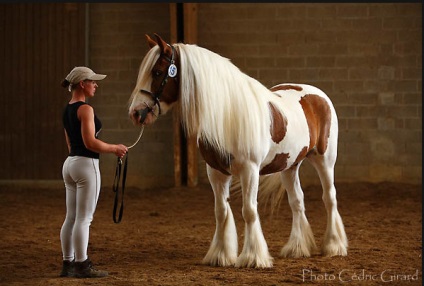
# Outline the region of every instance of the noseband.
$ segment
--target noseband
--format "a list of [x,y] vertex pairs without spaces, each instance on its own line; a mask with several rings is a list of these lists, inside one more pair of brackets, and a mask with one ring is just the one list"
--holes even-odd
[[173,78],[176,76],[177,72],[177,68],[175,64],[174,56],[175,52],[175,48],[172,46],[170,46],[172,51],[171,58],[169,58],[165,56],[166,59],[170,64],[168,68],[168,71],[162,81],[160,85],[158,90],[154,93],[153,92],[142,89],[140,91],[141,93],[145,93],[151,96],[154,102],[153,106],[149,106],[146,102],[146,107],[145,109],[136,111],[136,114],[140,116],[140,122],[144,122],[145,118],[146,118],[148,113],[153,111],[153,107],[157,105],[159,109],[159,111],[158,115],[161,115],[160,98],[162,96],[163,90],[167,83],[169,77]]

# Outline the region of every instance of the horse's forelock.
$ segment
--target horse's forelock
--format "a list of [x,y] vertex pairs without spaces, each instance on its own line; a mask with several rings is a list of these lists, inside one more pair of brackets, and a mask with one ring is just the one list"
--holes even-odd
[[150,85],[152,80],[151,75],[151,71],[160,54],[158,46],[155,46],[149,50],[143,59],[140,65],[137,79],[135,87],[129,101],[129,104],[133,103],[134,97],[138,92],[141,89],[150,90]]
[[139,69],[139,72],[137,80],[137,87],[143,87],[144,81],[145,81],[149,78],[151,78],[151,71],[153,67],[160,55],[160,51],[159,46],[155,46],[149,50],[146,55],[143,59]]

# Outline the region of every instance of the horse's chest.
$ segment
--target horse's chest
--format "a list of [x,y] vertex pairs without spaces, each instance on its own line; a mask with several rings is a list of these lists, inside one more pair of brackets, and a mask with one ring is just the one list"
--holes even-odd
[[215,148],[206,142],[202,141],[204,140],[199,140],[199,150],[203,158],[208,165],[226,175],[230,175],[231,154],[224,156],[218,152]]

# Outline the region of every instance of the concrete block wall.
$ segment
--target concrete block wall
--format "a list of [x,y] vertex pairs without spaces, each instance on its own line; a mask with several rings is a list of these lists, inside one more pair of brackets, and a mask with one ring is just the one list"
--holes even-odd
[[[338,4],[306,3],[293,4],[283,3],[248,4],[244,3],[199,3],[198,44],[229,58],[243,71],[269,87],[277,83],[290,82],[311,84],[320,88],[328,94],[334,103],[339,119],[339,147],[336,168],[336,181],[389,181],[421,183],[422,157],[422,3],[342,3]],[[301,169],[302,184],[319,183],[318,178],[310,165],[304,163]],[[202,181],[207,181],[202,160],[199,167]]]

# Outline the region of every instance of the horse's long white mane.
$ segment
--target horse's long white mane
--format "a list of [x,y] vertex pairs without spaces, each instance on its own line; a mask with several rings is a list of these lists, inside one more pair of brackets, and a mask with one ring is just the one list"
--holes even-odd
[[247,154],[262,146],[261,141],[269,134],[271,122],[268,103],[272,94],[269,90],[256,80],[241,72],[230,60],[208,50],[195,45],[175,44],[180,54],[181,67],[180,76],[181,114],[183,123],[188,134],[196,135],[198,139],[204,139],[222,153],[240,152]]
[[[180,80],[180,98],[179,103],[182,123],[187,134],[197,136],[197,139],[205,140],[217,150],[223,154],[239,153],[248,154],[262,147],[262,139],[269,135],[271,121],[268,102],[272,100],[272,93],[259,82],[239,70],[230,60],[199,46],[179,43],[174,45],[180,55],[180,69],[178,73]],[[159,56],[160,50],[156,45],[149,51],[141,64],[137,82],[136,89],[150,89],[152,68]]]

